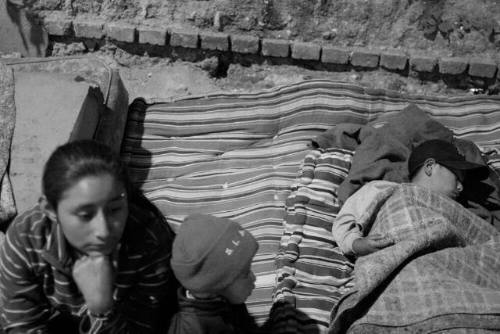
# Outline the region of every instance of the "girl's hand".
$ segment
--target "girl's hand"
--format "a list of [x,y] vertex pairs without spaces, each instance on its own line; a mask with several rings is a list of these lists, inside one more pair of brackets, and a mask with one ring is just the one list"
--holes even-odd
[[72,272],[73,278],[84,297],[89,311],[96,314],[101,314],[105,313],[111,309],[114,303],[113,298],[114,272],[110,257],[102,255],[103,256],[83,256],[76,260]]
[[390,238],[386,236],[383,236],[379,234],[375,234],[356,239],[353,242],[352,248],[355,255],[359,257],[360,256],[367,255],[394,244],[394,241]]

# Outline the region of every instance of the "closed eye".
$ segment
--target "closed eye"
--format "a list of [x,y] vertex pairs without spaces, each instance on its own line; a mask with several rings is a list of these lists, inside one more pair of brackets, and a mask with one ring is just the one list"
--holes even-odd
[[79,219],[83,221],[89,221],[93,218],[94,214],[90,212],[79,212],[76,214]]

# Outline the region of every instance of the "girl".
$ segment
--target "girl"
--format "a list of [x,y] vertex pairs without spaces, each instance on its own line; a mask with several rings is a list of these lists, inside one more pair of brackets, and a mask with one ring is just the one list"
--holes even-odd
[[132,188],[125,167],[117,156],[107,147],[94,141],[85,140],[68,143],[57,148],[49,158],[45,166],[42,179],[42,197],[35,207],[16,218],[8,230],[0,252],[0,289],[3,305],[0,315],[3,328],[7,333],[52,333],[58,329],[66,333],[153,333],[164,331],[172,314],[176,311],[176,290],[178,286],[170,267],[171,248],[174,235],[160,212],[141,194]]

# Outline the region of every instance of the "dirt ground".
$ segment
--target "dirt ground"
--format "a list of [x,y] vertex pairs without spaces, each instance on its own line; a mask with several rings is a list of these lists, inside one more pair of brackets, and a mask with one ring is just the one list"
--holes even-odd
[[219,91],[228,92],[255,92],[308,79],[326,79],[354,83],[368,87],[388,89],[404,93],[422,95],[446,95],[450,96],[476,94],[486,92],[476,88],[456,89],[448,87],[443,81],[424,81],[414,78],[382,70],[363,72],[350,71],[340,72],[319,71],[291,65],[255,64],[248,66],[243,66],[239,64],[230,64],[225,77],[215,77],[211,75],[216,64],[217,59],[210,59],[195,63],[178,60],[174,61],[169,59],[138,56],[123,53],[114,57],[117,63],[123,81],[130,95],[130,101],[137,97],[174,99],[192,95],[202,95]]
[[[473,83],[466,84],[459,89],[451,87],[441,80],[427,81],[406,75],[386,71],[382,69],[362,72],[353,70],[336,72],[309,69],[294,65],[278,65],[269,63],[253,64],[246,66],[236,63],[230,64],[224,76],[214,75],[218,66],[218,59],[214,57],[195,62],[185,61],[162,57],[139,56],[113,46],[109,48],[105,47],[96,52],[90,53],[112,60],[119,71],[130,96],[130,101],[137,97],[175,99],[195,95],[203,95],[216,92],[254,92],[268,89],[309,79],[326,79],[353,83],[372,88],[381,88],[414,95],[463,95],[480,93],[485,94],[489,92],[474,87]],[[54,55],[71,55],[88,53],[83,45],[56,45],[54,49]]]

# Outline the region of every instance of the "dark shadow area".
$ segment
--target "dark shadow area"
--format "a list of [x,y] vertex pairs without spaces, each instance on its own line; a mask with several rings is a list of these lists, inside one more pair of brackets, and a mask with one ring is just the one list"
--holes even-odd
[[438,82],[441,78],[441,76],[438,71],[437,66],[436,64],[431,72],[418,72],[410,69],[409,72],[409,76],[416,78],[422,81],[429,82]]
[[469,80],[467,76],[465,75],[456,75],[442,74],[441,78],[445,83],[448,87],[460,89],[465,89],[469,88]]
[[473,94],[477,95],[479,94],[496,95],[500,93],[500,88],[498,83],[495,77],[491,78],[483,78],[471,76],[465,74],[457,75],[451,75],[443,74],[441,77],[443,81],[448,87],[460,89],[465,90],[469,89]]
[[303,312],[299,310],[289,302],[281,301],[276,303],[275,303],[271,309],[268,319],[261,328],[262,332],[268,334],[277,333],[284,334],[288,333],[293,334],[319,334],[320,332],[317,326],[317,321],[309,317]]
[[[148,177],[148,172],[152,165],[152,153],[141,145],[141,139],[144,134],[144,122],[147,105],[146,101],[142,98],[136,98],[129,106],[121,150],[122,159],[126,162],[129,170],[129,174],[133,184],[138,189],[142,189]],[[128,137],[133,129],[134,136],[133,140],[127,141]],[[134,115],[133,119],[130,115]]]
[[495,76],[492,78],[483,78],[471,76],[469,76],[468,79],[469,88],[477,88],[477,89],[474,94],[479,94],[496,95],[500,92],[498,83]]
[[357,72],[374,72],[378,70],[379,69],[378,67],[374,67],[370,68],[358,66],[351,66],[351,68],[355,70]]
[[390,69],[383,66],[381,66],[382,69],[390,73],[392,73],[397,74],[401,76],[408,77],[410,72],[409,70],[409,66],[408,61],[403,69]]

